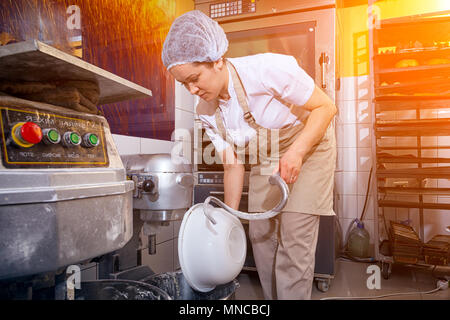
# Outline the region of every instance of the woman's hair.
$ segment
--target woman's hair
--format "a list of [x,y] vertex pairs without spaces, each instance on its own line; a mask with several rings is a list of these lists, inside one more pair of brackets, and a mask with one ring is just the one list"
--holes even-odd
[[213,68],[214,66],[214,62],[193,62],[193,65],[196,66],[203,65],[207,67],[208,68]]
[[168,70],[174,66],[194,62],[210,62],[219,60],[224,55],[228,48],[228,41],[224,31],[218,23],[200,11],[198,10],[193,10],[182,15],[174,21],[164,42],[162,53],[162,60],[164,65]]

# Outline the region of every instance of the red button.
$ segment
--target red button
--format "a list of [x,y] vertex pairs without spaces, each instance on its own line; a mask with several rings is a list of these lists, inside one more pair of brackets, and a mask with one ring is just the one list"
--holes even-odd
[[32,122],[27,122],[21,126],[20,132],[22,139],[29,143],[35,144],[39,143],[42,139],[43,138],[43,134],[41,128],[36,124]]

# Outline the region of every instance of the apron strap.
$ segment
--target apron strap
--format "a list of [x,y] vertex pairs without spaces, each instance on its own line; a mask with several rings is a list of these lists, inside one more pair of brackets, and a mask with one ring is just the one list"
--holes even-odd
[[[220,109],[218,106],[216,109],[215,115],[215,119],[218,130],[223,140],[227,141],[227,138],[228,134],[224,126],[223,118],[222,118]],[[231,139],[230,141],[232,141]]]
[[[227,60],[226,61],[227,66],[229,66],[231,76],[238,101],[238,102],[244,113],[244,119],[248,124],[251,127],[256,130],[256,133],[261,143],[264,141],[266,145],[271,145],[267,139],[270,139],[268,132],[272,130],[278,131],[279,146],[283,151],[288,147],[303,128],[305,126],[291,124],[285,127],[278,129],[268,129],[257,124],[249,109],[247,99],[246,100],[247,95],[237,72],[232,63]],[[223,119],[220,108],[218,106],[215,113],[215,120],[219,133],[224,140],[227,141],[228,134],[225,128]],[[267,132],[265,139],[261,140],[260,133],[261,129]],[[291,104],[290,108],[291,112],[295,105]],[[231,138],[229,141],[233,141]],[[233,144],[233,150],[234,148],[234,142]]]
[[226,63],[230,70],[231,76],[236,94],[239,104],[243,110],[244,119],[249,125],[251,127],[256,130],[262,128],[256,122],[253,116],[250,111],[246,98],[247,96],[241,80],[235,68],[232,63],[227,60],[226,59]]

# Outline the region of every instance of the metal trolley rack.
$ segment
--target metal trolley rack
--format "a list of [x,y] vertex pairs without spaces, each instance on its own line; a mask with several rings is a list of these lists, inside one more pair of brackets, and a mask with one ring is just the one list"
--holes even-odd
[[443,269],[446,274],[450,269],[449,262],[444,265],[427,264],[423,251],[415,257],[405,258],[392,253],[392,236],[387,219],[387,211],[403,210],[418,231],[421,250],[425,242],[426,235],[424,231],[425,219],[436,210],[450,211],[450,202],[442,196],[450,196],[450,186],[446,179],[450,178],[450,118],[440,110],[450,109],[450,17],[442,12],[436,14],[413,16],[377,21],[375,7],[371,6],[369,38],[370,48],[371,82],[371,94],[373,110],[374,134],[373,153],[375,157],[374,166],[376,170],[376,193],[377,197],[376,210],[378,217],[375,221],[376,235],[385,230],[385,237],[390,238],[388,250],[380,249],[379,235],[376,240],[375,251],[377,259],[381,262],[382,275],[385,279],[389,278],[393,262],[422,268]]

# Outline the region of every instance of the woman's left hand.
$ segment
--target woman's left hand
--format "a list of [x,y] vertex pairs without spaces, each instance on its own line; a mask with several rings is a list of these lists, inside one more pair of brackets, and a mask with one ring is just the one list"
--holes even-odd
[[280,176],[286,183],[291,184],[296,182],[298,178],[303,161],[303,156],[296,150],[292,150],[291,148],[281,157],[278,169],[273,172],[275,173],[280,171]]

